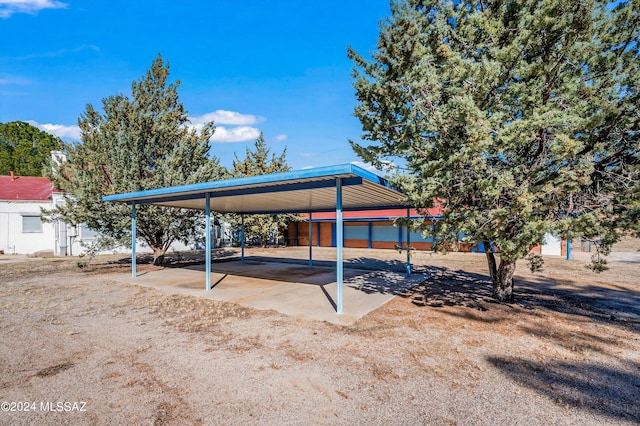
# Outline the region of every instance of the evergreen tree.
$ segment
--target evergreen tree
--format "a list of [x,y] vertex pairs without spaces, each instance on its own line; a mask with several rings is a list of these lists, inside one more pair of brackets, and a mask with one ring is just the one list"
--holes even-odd
[[25,122],[15,121],[7,123],[0,123],[0,175],[7,175],[13,170],[17,175],[28,176],[42,176],[47,173],[50,167],[50,152],[62,149],[62,140]]
[[[132,98],[119,94],[103,99],[103,113],[99,113],[90,103],[79,119],[82,142],[66,146],[68,159],[54,175],[55,185],[66,192],[66,205],[49,212],[50,218],[59,217],[72,223],[84,223],[105,236],[125,244],[131,241],[131,207],[118,203],[102,203],[101,196],[219,179],[225,173],[216,158],[209,158],[210,139],[214,131],[214,123],[209,123],[199,132],[188,128],[187,113],[178,98],[179,81],[168,85],[169,67],[158,55],[144,77],[132,83]],[[154,264],[161,264],[166,251],[173,241],[193,242],[202,233],[204,218],[188,210],[140,204],[137,208],[137,234],[153,250]]]
[[394,178],[408,195],[409,201],[422,210],[441,202],[444,212],[443,221],[437,221],[436,234],[440,236],[464,234],[466,241],[499,248],[499,265],[493,252],[486,250],[494,297],[502,301],[512,298],[515,263],[543,240],[544,233],[601,240],[604,251],[628,228],[637,230],[640,207],[639,149],[640,17],[636,0],[611,3],[593,0],[528,0],[484,1],[409,0],[392,3],[392,16],[381,25],[377,49],[369,60],[350,49],[348,53],[356,65],[354,74],[358,103],[354,113],[361,121],[368,146],[350,143],[364,160],[380,167],[390,157],[407,170]]
[[[234,178],[268,174],[288,171],[292,169],[286,164],[286,147],[278,157],[267,147],[262,132],[254,144],[253,150],[247,148],[244,160],[240,160],[236,153],[233,163],[233,168],[230,173]],[[277,242],[280,229],[284,228],[290,220],[296,220],[297,216],[289,214],[264,214],[262,215],[248,215],[244,217],[245,233],[245,238],[249,240],[259,240],[261,244],[264,248],[272,237]],[[235,229],[239,229],[242,219],[237,215],[229,215],[228,219]]]

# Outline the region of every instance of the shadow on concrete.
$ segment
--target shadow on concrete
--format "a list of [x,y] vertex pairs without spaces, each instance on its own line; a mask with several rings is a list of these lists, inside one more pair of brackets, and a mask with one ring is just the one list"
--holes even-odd
[[612,419],[636,422],[640,421],[640,364],[631,362],[624,370],[603,366],[588,362],[574,362],[554,361],[546,363],[542,363],[524,359],[496,357],[488,357],[488,361],[514,381],[546,396],[558,403],[589,410]]
[[[403,262],[388,261],[366,258],[348,259],[344,264],[344,270],[345,285],[369,294],[377,293],[381,294],[402,295],[422,282],[427,271],[424,267],[412,268],[412,276],[406,277],[406,266]],[[277,279],[282,281],[301,282],[306,284],[325,285],[335,282],[336,261],[314,260],[312,268],[308,268],[308,260],[276,257],[249,256],[245,258],[245,264],[250,265],[280,263],[298,265],[298,267],[289,268],[283,273],[273,274],[269,271],[246,271],[234,272],[235,275],[257,278]]]
[[[236,254],[223,253],[212,257],[212,272],[226,273],[249,278],[274,280],[322,286],[335,282],[335,275],[336,261],[314,260],[312,268],[308,267],[308,260],[304,259],[264,256],[245,256],[244,264],[247,269],[237,268],[229,269],[221,264],[241,261],[241,257]],[[346,284],[361,291],[368,293],[377,293],[398,295],[403,293],[418,283],[414,280],[404,280],[405,264],[401,262],[388,261],[381,261],[377,259],[360,258],[344,261],[344,275]],[[206,270],[202,255],[194,256],[193,261],[171,261],[163,266],[170,268],[178,268],[187,267],[194,270]],[[421,267],[412,269],[417,274],[424,273],[425,268]],[[269,268],[269,265],[288,265],[292,267]],[[215,264],[222,265],[216,269]]]
[[[406,273],[406,262],[395,260],[385,260],[362,257],[357,258],[352,258],[345,262],[345,266],[348,266],[352,268],[370,270],[377,270],[394,271],[404,273]],[[420,273],[419,271],[421,267],[416,268],[414,265],[412,268],[412,272]]]
[[423,283],[428,279],[423,270],[414,270],[411,275],[407,276],[405,271],[380,270],[366,272],[363,268],[358,270],[363,272],[349,279],[347,285],[360,291],[370,294],[374,293],[387,294],[397,296],[403,296],[414,291],[412,290]]
[[[405,272],[406,263],[393,260],[384,260],[362,257],[358,258],[344,259],[344,268],[368,270],[372,271],[381,270],[401,272]],[[251,256],[244,259],[249,260],[267,262],[287,263],[301,265],[308,265],[308,259],[302,259],[281,257],[261,256]],[[313,259],[313,267],[322,267],[335,269],[336,260],[317,260]],[[239,255],[232,260],[240,260]]]
[[228,274],[223,274],[217,281],[211,284],[211,289],[213,289],[219,284],[226,278],[228,277]]
[[[239,258],[233,260],[235,264],[227,266],[223,264],[232,262],[226,259],[224,262],[216,262],[219,265],[216,269],[215,263],[212,267],[212,273],[220,273],[242,277],[257,279],[261,279],[322,286],[330,283],[335,282],[335,270],[332,268],[323,267],[315,265],[311,268],[295,265],[290,266],[281,262],[274,261],[270,258],[246,257],[244,263],[241,263]],[[205,271],[205,264],[182,265],[192,270]]]
[[325,287],[325,285],[320,285],[320,287],[324,295],[327,299],[331,305],[334,311],[337,311],[337,304],[332,297],[328,292]]

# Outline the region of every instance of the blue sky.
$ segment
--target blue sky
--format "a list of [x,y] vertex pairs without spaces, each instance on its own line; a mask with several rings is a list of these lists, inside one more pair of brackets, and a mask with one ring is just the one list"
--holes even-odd
[[100,108],[102,98],[119,93],[129,95],[131,82],[141,78],[159,52],[171,66],[171,78],[181,80],[179,95],[194,124],[213,118],[218,128],[211,151],[230,167],[234,152],[244,157],[245,147],[252,144],[261,130],[273,152],[279,153],[286,145],[288,162],[294,169],[359,161],[348,144],[348,139],[359,140],[361,133],[360,123],[352,114],[356,102],[350,74],[354,64],[345,56],[348,45],[363,55],[376,49],[378,23],[390,14],[388,0],[208,0],[0,0],[0,122],[23,120],[69,140],[78,139],[77,119],[88,103]]

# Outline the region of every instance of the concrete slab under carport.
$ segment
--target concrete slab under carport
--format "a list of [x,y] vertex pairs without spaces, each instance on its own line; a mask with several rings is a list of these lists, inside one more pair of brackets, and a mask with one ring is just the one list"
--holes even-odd
[[295,264],[246,260],[243,264],[239,261],[213,263],[211,277],[212,291],[205,291],[205,265],[199,265],[182,268],[165,268],[161,270],[145,272],[134,278],[128,275],[119,275],[115,278],[120,281],[156,288],[170,294],[184,294],[228,302],[263,310],[274,310],[287,315],[345,325],[351,324],[390,300],[396,295],[421,283],[426,277],[417,273],[408,277],[403,272],[380,270],[373,271],[349,268],[345,268],[344,291],[344,314],[336,314],[336,282],[335,269],[331,267],[316,266],[312,268]]

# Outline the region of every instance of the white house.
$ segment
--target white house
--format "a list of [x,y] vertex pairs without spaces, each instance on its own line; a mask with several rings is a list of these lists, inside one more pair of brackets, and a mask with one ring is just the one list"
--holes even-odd
[[[96,232],[84,225],[70,225],[61,221],[57,221],[45,223],[42,219],[41,208],[50,209],[65,202],[62,192],[55,190],[50,180],[43,177],[15,176],[12,172],[11,176],[0,176],[0,253],[11,254],[46,254],[58,256],[75,255],[80,255],[86,250],[86,246],[95,240],[97,236]],[[189,247],[179,243],[174,243],[170,248],[174,250],[189,250],[196,247]],[[220,241],[221,231],[220,227],[214,226],[212,230],[216,241]],[[142,253],[152,251],[138,241],[136,251]],[[120,252],[125,253],[130,252],[130,247],[124,247],[105,252],[111,253]]]
[[41,208],[51,208],[54,204],[54,190],[49,179],[41,177],[31,177],[15,176],[12,172],[11,176],[0,176],[0,249],[7,253],[30,254],[42,251],[57,254],[62,247],[66,252],[66,242],[58,241],[58,233],[55,225],[51,223],[43,223],[41,219]]
[[72,226],[60,221],[44,223],[42,219],[41,209],[50,209],[65,202],[62,192],[56,191],[48,177],[15,176],[12,172],[11,176],[0,176],[0,250],[7,254],[47,254],[59,256],[82,254],[85,249],[84,245],[95,240],[97,234],[85,226]]

